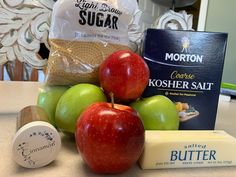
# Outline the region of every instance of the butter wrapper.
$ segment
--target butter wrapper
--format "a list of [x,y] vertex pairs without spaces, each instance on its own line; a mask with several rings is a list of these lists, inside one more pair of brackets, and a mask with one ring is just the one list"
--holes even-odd
[[140,167],[143,169],[154,169],[177,168],[202,167],[227,166],[236,166],[236,156],[235,152],[236,146],[236,139],[230,135],[225,132],[220,130],[216,131],[207,130],[199,131],[155,131],[151,130],[145,132],[145,143],[144,150],[139,160]]

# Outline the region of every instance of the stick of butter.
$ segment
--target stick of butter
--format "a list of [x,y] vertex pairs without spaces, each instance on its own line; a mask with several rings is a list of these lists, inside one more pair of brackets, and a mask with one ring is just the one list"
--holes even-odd
[[220,130],[216,131],[205,130],[191,131],[186,130],[184,131],[154,131],[150,130],[145,132],[145,143],[144,150],[139,160],[139,163],[142,169],[152,169],[175,168],[200,167],[221,166],[236,166],[236,139],[225,132]]

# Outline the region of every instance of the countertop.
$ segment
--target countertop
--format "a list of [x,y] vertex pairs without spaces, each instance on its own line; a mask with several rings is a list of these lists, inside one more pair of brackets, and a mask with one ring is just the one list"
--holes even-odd
[[[19,111],[24,107],[30,105],[35,105],[37,97],[41,84],[37,82],[12,82],[0,81],[0,151],[1,149],[0,158],[0,176],[5,177],[82,177],[93,177],[104,176],[95,174],[84,164],[76,149],[74,140],[61,134],[62,140],[62,148],[56,160],[48,166],[36,169],[26,169],[19,166],[12,160],[11,147],[11,142],[15,132],[15,119],[18,111]],[[130,170],[118,175],[103,175],[106,177],[112,176],[123,177],[192,177],[236,177],[236,167],[222,167],[200,168],[175,169],[153,170],[141,170],[138,165],[134,165]],[[236,121],[235,117],[236,113],[236,100],[232,100],[231,102],[219,102],[216,125],[214,129],[223,130],[236,137]]]

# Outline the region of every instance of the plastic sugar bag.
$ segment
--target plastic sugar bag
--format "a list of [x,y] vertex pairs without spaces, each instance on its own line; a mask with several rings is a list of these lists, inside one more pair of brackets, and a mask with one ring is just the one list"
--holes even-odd
[[[134,17],[139,12],[138,5],[136,0],[58,0],[55,4],[53,9],[51,26],[49,35],[49,39],[51,47],[46,73],[45,81],[47,85],[73,85],[79,83],[87,83],[98,84],[98,69],[103,60],[112,53],[118,50],[129,50],[130,42],[135,40],[132,34],[136,34],[138,28],[137,21]],[[129,36],[131,36],[132,40],[129,40]]]

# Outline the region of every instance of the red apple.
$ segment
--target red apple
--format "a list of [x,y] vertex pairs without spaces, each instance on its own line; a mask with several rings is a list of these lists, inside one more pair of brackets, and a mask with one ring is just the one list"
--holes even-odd
[[99,69],[99,78],[101,86],[108,95],[112,92],[116,100],[127,101],[134,100],[140,97],[147,85],[150,73],[149,69],[142,57],[131,51],[127,50],[121,50],[112,54],[104,60]]
[[90,106],[84,111],[80,117],[77,122],[75,135],[77,147],[82,157],[85,162],[93,171],[97,173],[108,174],[120,173],[128,169],[137,161],[140,156],[143,149],[144,143],[144,128],[143,124],[136,111],[130,107],[118,104],[114,104],[114,106],[110,103],[106,103],[98,102],[100,103],[95,103]]

